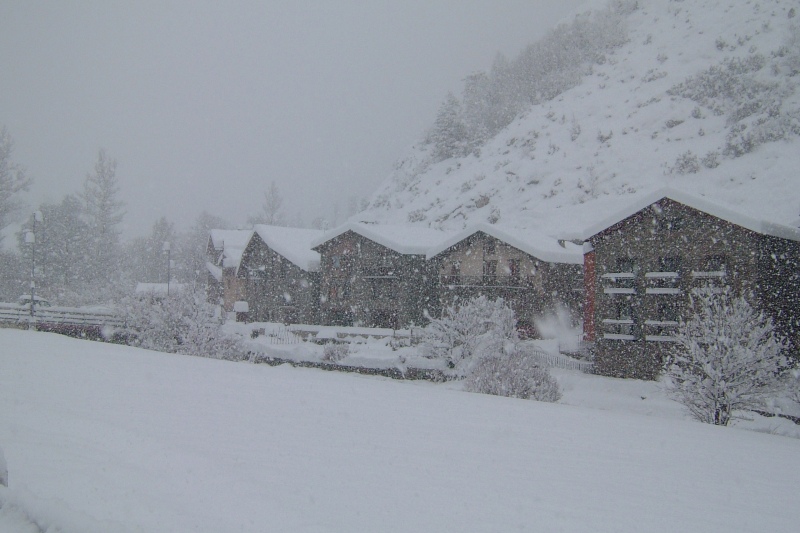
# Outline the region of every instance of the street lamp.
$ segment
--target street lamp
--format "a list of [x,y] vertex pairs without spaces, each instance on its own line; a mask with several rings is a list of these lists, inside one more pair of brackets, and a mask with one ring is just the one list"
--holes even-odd
[[36,230],[36,222],[42,222],[43,219],[41,211],[35,211],[33,215],[32,231],[27,232],[25,240],[27,244],[31,244],[31,270],[30,293],[30,310],[31,324],[35,324],[35,272],[36,240],[35,236]]
[[163,244],[162,251],[166,252],[168,257],[167,264],[167,297],[169,297],[170,289],[171,267],[171,246],[169,241],[165,241]]

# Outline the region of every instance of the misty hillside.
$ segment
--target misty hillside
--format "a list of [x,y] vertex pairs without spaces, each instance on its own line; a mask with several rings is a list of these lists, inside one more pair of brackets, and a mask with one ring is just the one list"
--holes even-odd
[[635,196],[667,186],[705,197],[751,216],[785,224],[800,225],[800,18],[795,0],[621,0],[595,8],[554,29],[543,41],[532,44],[511,61],[499,57],[490,72],[468,75],[461,95],[448,95],[428,132],[400,161],[359,218],[366,221],[404,223],[458,230],[469,223],[486,222],[539,230],[552,235],[572,235],[633,200]]

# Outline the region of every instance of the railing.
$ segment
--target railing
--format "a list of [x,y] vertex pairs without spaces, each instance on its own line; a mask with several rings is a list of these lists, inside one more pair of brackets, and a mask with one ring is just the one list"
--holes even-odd
[[523,288],[530,287],[531,283],[526,279],[520,276],[504,275],[442,275],[440,278],[440,283],[445,286],[462,287],[494,287],[517,288]]
[[64,307],[52,307],[36,306],[32,317],[29,306],[21,306],[13,304],[0,304],[0,322],[8,324],[28,324],[32,323],[77,326],[119,327],[124,325],[124,321],[111,311],[99,311],[88,309]]
[[539,349],[533,349],[532,354],[541,364],[548,367],[565,369],[570,370],[577,370],[586,373],[593,373],[593,363],[571,358],[562,354],[549,353]]

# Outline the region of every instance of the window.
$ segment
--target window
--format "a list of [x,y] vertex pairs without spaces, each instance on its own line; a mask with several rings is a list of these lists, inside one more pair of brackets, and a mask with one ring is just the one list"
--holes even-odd
[[488,239],[484,241],[483,249],[484,247],[484,254],[487,255],[494,255],[496,252],[496,244],[494,240],[492,239]]
[[633,323],[632,300],[628,297],[616,297],[614,300],[614,319],[621,322],[628,321],[628,323],[617,323],[615,329],[614,333],[625,335],[633,335]]
[[331,258],[331,262],[333,267],[336,268],[340,268],[341,266],[341,256],[337,255],[333,255]]
[[520,276],[519,259],[508,259],[508,265],[509,275],[513,278],[517,278]]
[[659,321],[664,322],[677,322],[680,317],[679,304],[673,300],[664,299],[664,301],[659,301],[657,312]]
[[638,273],[638,268],[635,258],[629,257],[618,257],[616,260],[616,272],[621,273]]
[[679,272],[681,266],[682,260],[680,256],[664,256],[659,258],[659,272]]
[[460,263],[456,261],[451,264],[449,271],[449,275],[445,276],[444,282],[447,284],[460,284]]
[[497,270],[497,260],[485,260],[483,263],[483,275],[486,277],[495,277]]
[[704,258],[704,263],[703,270],[707,272],[714,272],[725,271],[726,267],[727,259],[725,255],[709,255]]

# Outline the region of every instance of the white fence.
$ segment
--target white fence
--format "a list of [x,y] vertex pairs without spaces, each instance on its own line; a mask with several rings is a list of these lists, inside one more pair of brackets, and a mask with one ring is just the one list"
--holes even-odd
[[593,373],[593,364],[588,361],[580,360],[569,357],[562,354],[549,353],[539,349],[534,349],[533,354],[542,365],[547,367],[560,368],[570,370],[577,370],[586,373]]
[[80,308],[35,306],[33,317],[29,307],[14,304],[0,303],[0,323],[22,325],[31,323],[72,326],[95,326],[102,327],[106,326],[119,327],[123,325],[124,321],[111,311],[103,311]]

